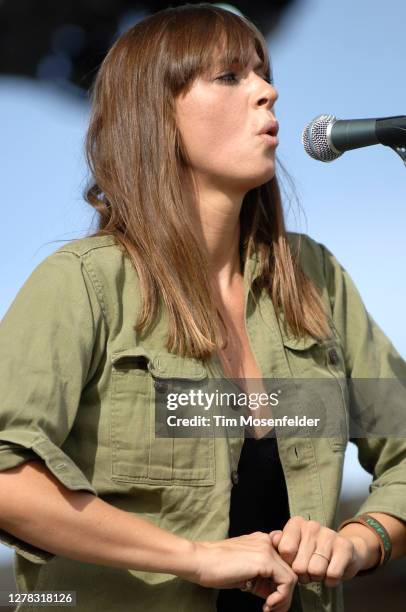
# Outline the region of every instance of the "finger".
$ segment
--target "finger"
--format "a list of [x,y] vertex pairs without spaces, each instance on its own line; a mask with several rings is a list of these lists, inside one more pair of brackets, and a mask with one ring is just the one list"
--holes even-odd
[[272,544],[275,549],[278,549],[279,544],[282,537],[283,532],[280,530],[275,530],[269,533]]
[[266,600],[269,595],[276,590],[276,585],[272,580],[268,578],[258,577],[256,580],[255,585],[252,591],[253,594]]
[[351,541],[341,538],[334,543],[333,552],[331,560],[326,572],[325,585],[329,587],[335,587],[343,580],[344,574],[349,567],[353,564],[354,556],[354,547]]
[[283,530],[282,535],[278,544],[278,551],[282,559],[290,566],[293,562],[297,554],[300,545],[301,537],[301,529],[299,523],[292,521],[288,521]]
[[280,605],[281,608],[285,606],[287,611],[290,606],[292,598],[293,592],[293,586],[289,584],[284,583],[277,586],[276,590],[266,598],[265,605],[273,610],[275,606]]
[[263,612],[287,612],[291,609],[290,608],[287,604],[281,602],[281,603],[275,605],[271,608],[266,604],[264,604],[263,608]]
[[329,558],[325,559],[325,558],[315,554],[313,554],[310,560],[308,567],[307,573],[311,582],[320,582],[324,580],[326,576],[329,563]]
[[333,554],[333,540],[330,538],[319,538],[316,542],[316,546],[309,560],[307,571],[310,581],[314,581],[319,582],[325,579],[327,570],[331,561]]
[[356,553],[356,549],[354,543],[355,542],[352,542],[353,546],[352,547],[352,555],[350,560],[343,574],[342,579],[343,580],[347,580],[353,578],[358,572],[360,568],[360,565],[359,560]]
[[272,536],[277,533],[282,533],[282,530],[278,529],[274,530],[273,529],[270,533],[269,531],[269,536]]
[[354,561],[349,564],[344,572],[343,576],[342,577],[342,581],[348,580],[353,578],[358,573],[359,569],[360,569],[358,564]]
[[308,573],[308,568],[310,560],[316,548],[316,538],[312,526],[307,523],[301,531],[301,538],[297,553],[291,565],[292,570],[297,574],[300,584],[305,584],[310,583],[311,579]]
[[289,612],[290,608],[285,605],[281,603],[276,605],[271,608],[269,607],[265,604],[263,607],[263,612]]

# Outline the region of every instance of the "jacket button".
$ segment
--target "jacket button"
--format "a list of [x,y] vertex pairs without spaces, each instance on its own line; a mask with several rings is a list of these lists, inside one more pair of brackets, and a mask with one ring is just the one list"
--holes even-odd
[[330,363],[333,365],[337,365],[339,362],[339,357],[337,351],[334,349],[330,349],[328,353]]
[[157,392],[162,393],[166,392],[168,388],[168,384],[166,382],[158,380],[155,380],[154,383],[154,387]]
[[233,484],[236,485],[238,484],[239,480],[239,476],[237,471],[235,470],[234,469],[231,473],[231,479]]

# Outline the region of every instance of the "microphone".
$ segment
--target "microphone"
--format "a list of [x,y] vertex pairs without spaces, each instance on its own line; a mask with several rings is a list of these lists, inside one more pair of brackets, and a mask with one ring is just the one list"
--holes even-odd
[[308,155],[317,160],[325,162],[330,162],[338,158],[346,151],[363,147],[380,144],[393,148],[406,163],[406,116],[402,115],[390,117],[365,119],[339,120],[334,115],[322,114],[314,118],[311,122],[307,124],[302,133],[302,143]]

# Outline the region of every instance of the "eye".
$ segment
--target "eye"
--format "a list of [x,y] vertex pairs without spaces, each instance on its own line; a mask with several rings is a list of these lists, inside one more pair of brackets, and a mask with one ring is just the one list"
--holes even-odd
[[[236,75],[235,73],[228,73],[218,78],[217,80],[219,80],[223,83],[227,83],[228,84],[233,85],[237,84]],[[268,78],[267,76],[259,75],[264,80],[268,83],[273,85],[274,82],[272,77]]]
[[237,80],[235,80],[236,75],[234,74],[236,73],[229,73],[217,78],[219,79],[216,80],[219,80],[224,83],[231,84],[233,84],[232,85],[237,83]]

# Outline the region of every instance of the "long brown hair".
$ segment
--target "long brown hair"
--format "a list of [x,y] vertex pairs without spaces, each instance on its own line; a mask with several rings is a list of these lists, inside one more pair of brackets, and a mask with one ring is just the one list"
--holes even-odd
[[[193,203],[185,201],[184,188],[188,159],[175,120],[175,99],[193,85],[194,80],[209,68],[219,40],[225,40],[226,63],[230,65],[237,57],[242,68],[248,65],[252,48],[256,49],[268,78],[270,70],[266,41],[255,25],[234,13],[206,3],[195,5],[188,4],[160,11],[140,21],[115,42],[100,67],[92,89],[92,113],[86,140],[86,155],[93,179],[84,196],[99,214],[97,230],[92,235],[113,235],[118,245],[130,257],[139,277],[142,303],[134,329],[143,333],[153,324],[163,305],[168,318],[167,351],[206,360],[223,341],[221,326],[223,320],[214,303],[209,275],[207,254],[196,237],[189,208]],[[255,300],[262,288],[266,288],[278,312],[283,311],[285,322],[296,336],[308,334],[321,338],[329,334],[328,324],[318,292],[299,266],[297,251],[293,252],[287,238],[277,177],[245,194],[240,214],[241,256],[243,262],[256,251],[260,273],[251,289]]]

